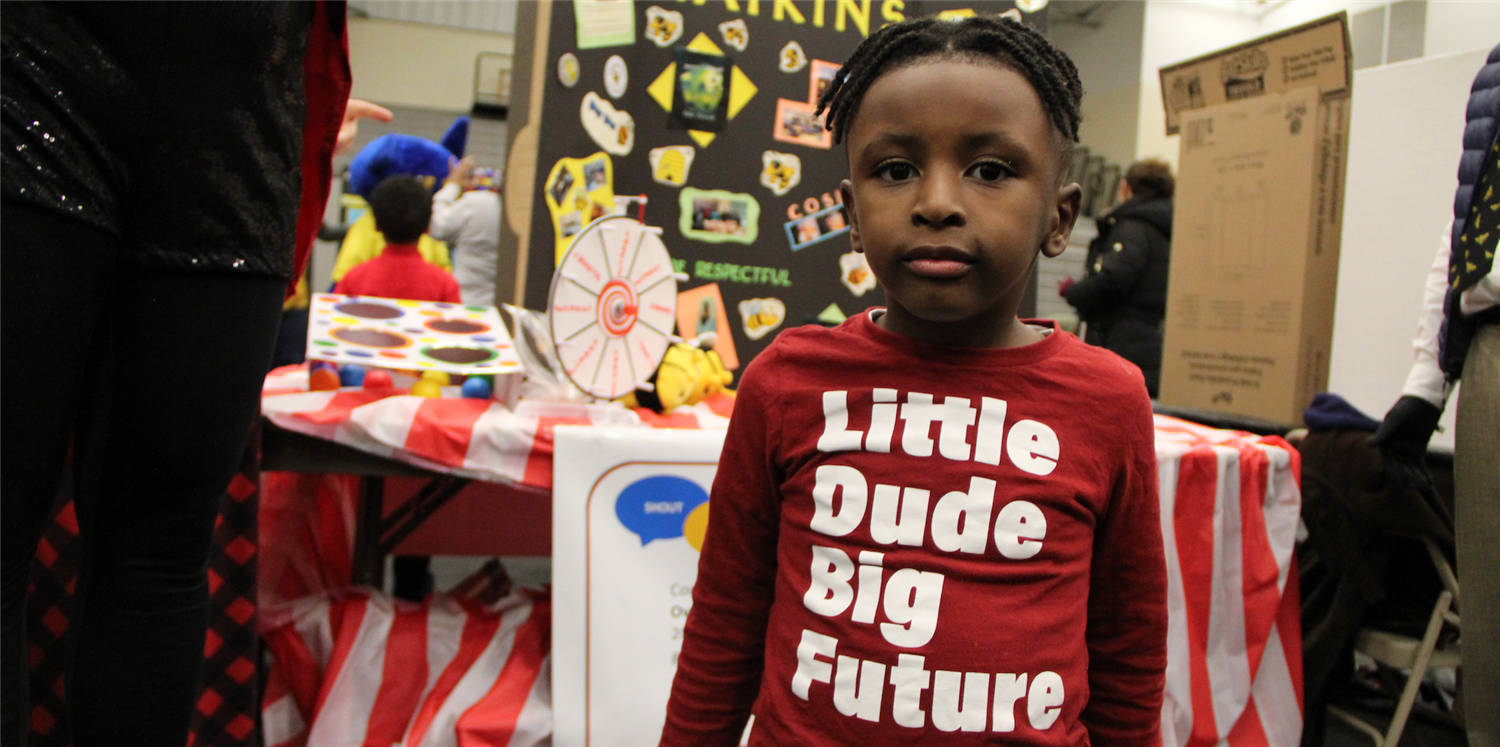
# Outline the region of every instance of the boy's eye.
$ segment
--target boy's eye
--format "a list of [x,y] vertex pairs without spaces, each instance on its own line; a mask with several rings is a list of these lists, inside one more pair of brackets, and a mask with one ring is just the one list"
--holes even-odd
[[893,162],[881,165],[877,170],[877,176],[887,181],[904,181],[916,176],[916,171],[912,164],[900,161]]
[[983,161],[971,167],[970,174],[983,181],[989,182],[998,181],[1010,175],[1010,169],[1003,163],[996,161]]

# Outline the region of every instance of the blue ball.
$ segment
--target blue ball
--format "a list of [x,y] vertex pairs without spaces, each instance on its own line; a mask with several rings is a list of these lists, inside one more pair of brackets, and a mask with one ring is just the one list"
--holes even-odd
[[492,388],[488,381],[479,377],[475,376],[467,379],[463,384],[461,390],[463,396],[467,398],[484,399],[489,399],[492,392]]
[[344,364],[339,371],[340,381],[343,386],[362,386],[366,372],[363,366],[356,364]]

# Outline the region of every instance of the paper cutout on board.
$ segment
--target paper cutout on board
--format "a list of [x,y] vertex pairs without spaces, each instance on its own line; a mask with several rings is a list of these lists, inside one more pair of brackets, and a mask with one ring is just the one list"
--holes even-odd
[[749,32],[748,27],[744,19],[735,19],[718,24],[718,29],[726,45],[742,52],[746,49],[749,39]]
[[763,152],[762,159],[763,166],[760,176],[760,183],[778,196],[784,195],[792,188],[800,183],[802,172],[801,160],[797,155],[768,150]]
[[745,299],[737,305],[742,321],[742,330],[750,340],[759,340],[779,327],[786,319],[786,306],[780,299],[772,298]]
[[1043,9],[1048,5],[1049,0],[1015,0],[1015,7],[1021,11],[1027,13],[1034,13]]
[[779,51],[778,68],[783,72],[789,73],[796,72],[804,68],[808,63],[808,59],[801,45],[796,41],[790,41]]
[[852,251],[840,256],[840,280],[854,296],[860,297],[876,286],[876,279],[868,264],[864,253]]
[[713,243],[733,242],[749,244],[754,242],[758,234],[759,204],[751,195],[720,190],[703,190],[687,187],[679,193],[680,220],[679,229],[686,238]]
[[574,5],[578,49],[589,49],[616,46],[626,46],[635,44],[635,16],[633,3],[616,0],[575,0]]
[[[971,8],[964,8],[962,9],[955,9],[940,11],[936,17],[941,20],[956,20],[973,17],[978,14]],[[1015,20],[1020,21],[1019,16]]]
[[651,6],[646,10],[647,27],[644,35],[657,46],[663,48],[670,46],[682,37],[684,28],[684,20],[682,12],[666,10],[658,6]]
[[832,147],[832,133],[827,131],[824,126],[825,121],[822,115],[815,114],[816,108],[814,104],[786,99],[778,99],[773,135],[775,140],[826,150]]
[[624,59],[619,55],[613,55],[608,58],[604,67],[604,82],[605,90],[611,98],[618,99],[622,97],[627,90],[628,82],[628,68]]
[[692,146],[681,146],[666,146],[650,149],[649,154],[653,180],[658,183],[679,188],[686,183],[696,152]]
[[719,353],[726,369],[735,370],[739,367],[732,332],[718,283],[712,283],[689,290],[679,292],[676,313],[679,336],[690,339],[711,331],[718,337],[712,349]]
[[[725,118],[732,121],[758,91],[757,87],[739,67],[730,65]],[[648,95],[669,113],[676,113],[674,106],[679,87],[678,63],[674,61],[647,87]],[[710,56],[724,57],[722,51],[705,33],[700,33],[686,46],[686,50]],[[715,139],[715,133],[705,130],[688,129],[688,135],[702,147],[706,147]]]
[[847,233],[850,229],[844,205],[834,197],[835,193],[825,193],[820,197],[809,197],[801,203],[788,206],[787,215],[790,220],[783,225],[792,250],[797,251]]
[[624,111],[615,109],[609,101],[591,91],[586,93],[580,106],[580,116],[584,129],[599,147],[612,154],[621,156],[629,154],[633,147],[636,128],[632,117]]
[[555,163],[544,183],[543,195],[553,222],[555,241],[555,262],[559,261],[573,239],[592,221],[613,213],[615,209],[612,173],[612,161],[607,153],[599,152],[585,158],[564,158]]
[[808,102],[816,106],[823,94],[831,84],[841,65],[821,60],[812,60],[810,70],[809,93]]
[[306,355],[309,360],[417,370],[429,370],[468,374],[522,373],[525,368],[495,307],[331,294],[314,294],[311,305]]
[[706,517],[709,495],[702,487],[692,481],[673,475],[656,475],[635,481],[620,492],[615,504],[616,516],[624,527],[640,538],[642,546],[659,539],[672,539],[683,537],[696,549],[701,549],[703,531],[689,531],[689,518],[703,512],[702,529],[706,529]]
[[841,323],[848,318],[841,309],[834,303],[832,303],[818,314],[816,319],[821,322],[836,325]]
[[1020,13],[1015,7],[999,14],[999,17],[1012,20],[1018,23],[1022,23],[1022,17]]
[[566,52],[559,57],[557,65],[557,73],[560,84],[567,88],[573,88],[578,82],[581,76],[581,67],[577,56],[571,52]]

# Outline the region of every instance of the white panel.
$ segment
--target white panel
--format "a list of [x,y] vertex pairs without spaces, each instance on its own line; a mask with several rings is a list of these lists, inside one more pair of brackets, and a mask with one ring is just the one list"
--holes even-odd
[[[1413,360],[1412,345],[1420,312],[1425,278],[1444,230],[1450,225],[1468,90],[1486,55],[1481,51],[1429,58],[1355,71],[1345,208],[1329,388],[1378,420],[1397,399]],[[1452,447],[1452,407],[1442,420],[1448,432],[1434,435],[1433,445]]]
[[514,33],[518,3],[513,0],[364,0],[350,5],[352,11],[364,13],[373,18],[445,26],[498,33]]

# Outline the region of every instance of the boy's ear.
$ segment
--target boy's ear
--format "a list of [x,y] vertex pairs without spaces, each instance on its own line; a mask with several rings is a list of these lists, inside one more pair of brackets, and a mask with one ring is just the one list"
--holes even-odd
[[1052,222],[1048,237],[1042,248],[1042,253],[1048,257],[1057,257],[1066,250],[1071,233],[1081,210],[1081,187],[1076,183],[1071,183],[1061,187],[1057,190],[1055,209],[1052,215]]
[[849,239],[854,251],[862,253],[861,233],[852,188],[852,181],[845,179],[840,182],[839,191],[850,227]]

